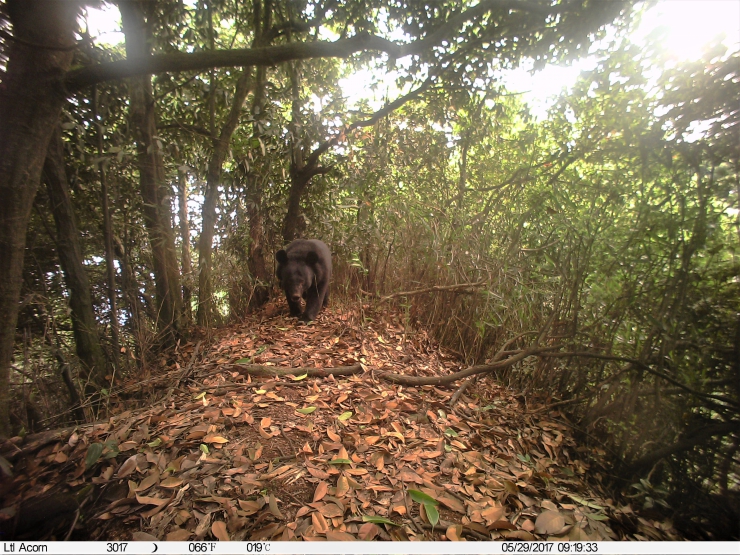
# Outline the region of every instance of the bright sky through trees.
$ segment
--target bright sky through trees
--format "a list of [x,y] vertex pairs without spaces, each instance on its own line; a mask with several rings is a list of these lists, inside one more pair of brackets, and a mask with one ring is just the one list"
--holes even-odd
[[[633,42],[639,43],[652,33],[663,32],[665,48],[678,60],[695,59],[701,55],[704,46],[720,33],[725,35],[724,42],[731,51],[740,50],[740,0],[663,0],[646,12],[630,37]],[[537,117],[544,117],[547,108],[562,89],[572,85],[581,71],[594,68],[594,58],[584,58],[568,66],[549,65],[539,72],[531,74],[531,65],[504,72],[503,81],[511,91],[521,93]],[[364,71],[342,81],[341,84],[350,101],[369,97],[374,108],[379,108],[386,98],[394,96],[395,86],[395,73],[374,77],[370,71]],[[100,10],[88,9],[88,24],[91,35],[104,43],[115,44],[123,41],[123,35],[120,31],[120,18],[117,7],[111,5]],[[368,84],[374,81],[378,83],[375,91],[368,90]]]

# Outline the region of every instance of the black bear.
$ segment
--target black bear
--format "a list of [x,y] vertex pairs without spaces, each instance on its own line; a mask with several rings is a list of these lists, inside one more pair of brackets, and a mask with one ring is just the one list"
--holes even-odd
[[[297,239],[292,242],[285,248],[276,253],[276,259],[278,263],[276,274],[285,293],[291,315],[307,322],[315,319],[320,309],[328,304],[329,292],[329,284],[332,272],[331,254],[327,245],[321,241]],[[305,299],[306,303],[305,311],[301,313],[301,298]]]

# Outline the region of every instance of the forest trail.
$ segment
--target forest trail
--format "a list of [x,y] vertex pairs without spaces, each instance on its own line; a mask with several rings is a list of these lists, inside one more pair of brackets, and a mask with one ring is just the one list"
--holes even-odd
[[[359,306],[328,308],[309,326],[288,317],[283,300],[238,324],[214,330],[212,337],[186,343],[168,365],[124,386],[125,393],[114,396],[113,416],[108,422],[14,440],[0,447],[0,453],[14,464],[14,477],[1,484],[5,499],[0,524],[6,533],[43,539],[36,525],[45,525],[45,538],[193,540],[207,538],[238,540],[407,540],[568,539],[572,540],[679,539],[668,525],[637,516],[629,506],[617,506],[601,488],[593,457],[586,463],[564,415],[495,383],[492,377],[481,377],[451,404],[456,388],[404,387],[376,378],[383,371],[423,376],[445,375],[463,368],[457,357],[438,348],[424,332],[405,326],[400,313],[361,314]],[[359,372],[348,376],[309,377],[305,376],[251,377],[238,362],[288,368],[356,366]],[[133,397],[152,399],[149,407],[125,410]],[[43,523],[28,516],[38,513],[44,507]]]

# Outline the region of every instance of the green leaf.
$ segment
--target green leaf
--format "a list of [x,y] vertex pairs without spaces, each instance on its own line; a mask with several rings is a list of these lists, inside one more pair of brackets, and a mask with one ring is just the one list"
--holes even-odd
[[252,357],[248,357],[250,358],[243,358],[236,361],[236,364],[251,364],[252,362]]
[[0,457],[0,470],[5,476],[9,477],[13,477],[12,469],[12,465],[11,464],[8,460],[1,456]]
[[599,521],[603,521],[608,520],[608,516],[601,514],[592,514],[586,513],[584,512],[585,516],[590,519],[592,520]]
[[567,495],[576,502],[588,507],[598,510],[604,510],[604,508],[595,503],[591,502],[580,497],[574,494],[567,493]]
[[148,446],[152,448],[155,448],[161,445],[162,444],[162,440],[159,437],[154,440],[154,441],[147,443]]
[[97,463],[103,451],[103,443],[92,443],[88,448],[85,459],[85,464],[86,468],[90,468]]
[[364,522],[368,522],[376,524],[386,524],[394,526],[400,526],[400,525],[388,519],[383,517],[375,516],[363,515],[362,519]]
[[342,458],[343,459],[334,459],[327,462],[330,464],[338,465],[341,464],[351,464],[352,462],[351,460]]
[[208,454],[210,453],[208,446],[205,444],[200,444],[200,449],[203,453]]
[[306,374],[304,374],[299,376],[295,376],[291,379],[294,381],[300,381],[306,379],[308,376],[307,372]]
[[300,409],[295,409],[300,413],[306,415],[313,413],[317,408],[318,407],[312,406]]
[[201,399],[206,395],[206,394],[205,390],[204,392],[202,392],[193,398],[196,400]]
[[104,443],[104,455],[103,455],[105,459],[111,459],[116,457],[120,452],[118,445],[115,441],[111,440]]
[[425,493],[418,490],[409,489],[408,491],[413,501],[426,505],[431,505],[435,506],[439,503],[434,498]]
[[349,419],[353,416],[353,412],[349,411],[345,412],[338,417],[338,420],[343,421],[345,421]]
[[425,510],[430,522],[432,527],[436,526],[439,521],[440,516],[437,508],[433,505],[428,504],[424,504]]
[[459,435],[454,429],[447,427],[444,432],[446,436],[447,435],[453,437],[458,437]]

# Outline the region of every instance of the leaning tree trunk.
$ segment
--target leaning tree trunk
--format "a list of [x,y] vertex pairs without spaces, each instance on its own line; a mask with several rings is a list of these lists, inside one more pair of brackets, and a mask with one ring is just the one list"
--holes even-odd
[[61,81],[73,58],[77,10],[75,2],[48,2],[40,0],[6,0],[5,7],[12,24],[13,37],[6,40],[7,63],[0,90],[0,220],[0,344],[0,438],[10,434],[9,411],[9,382],[22,277],[26,232],[33,201],[39,184],[46,151],[52,131],[58,123],[65,96]]
[[57,232],[56,245],[65,281],[70,293],[70,305],[76,352],[82,364],[84,381],[104,387],[107,362],[99,338],[88,276],[83,265],[79,239],[80,235],[76,224],[64,165],[61,132],[57,125],[50,141],[44,166],[44,175]]
[[183,317],[185,325],[189,325],[192,320],[192,287],[191,283],[192,267],[190,248],[190,232],[187,206],[188,198],[188,184],[187,173],[183,167],[178,168],[178,211],[179,227],[181,243],[181,270],[183,286]]
[[243,74],[239,78],[229,114],[218,138],[213,138],[213,151],[208,164],[206,190],[202,213],[202,231],[198,245],[199,253],[199,288],[198,325],[207,326],[211,324],[213,299],[211,272],[212,268],[212,245],[215,227],[216,215],[219,194],[218,189],[221,179],[223,164],[227,156],[231,138],[238,124],[241,111],[249,89],[249,69],[245,69]]
[[[172,344],[181,329],[182,294],[180,290],[180,279],[172,227],[172,210],[169,196],[166,189],[163,159],[156,138],[155,108],[150,75],[130,78],[130,114],[136,142],[141,191],[144,202],[143,213],[152,251],[158,311],[157,328],[164,336],[164,344]],[[126,40],[127,59],[142,59],[149,55],[149,42],[142,6],[139,2],[120,2],[119,6]]]
[[330,140],[323,143],[307,157],[302,134],[303,125],[301,118],[300,71],[298,62],[288,64],[288,69],[291,81],[292,111],[292,119],[290,124],[291,138],[291,161],[290,168],[291,186],[288,199],[287,210],[283,225],[283,239],[286,244],[302,236],[305,226],[301,217],[301,202],[305,195],[311,181],[314,176],[327,173],[331,168],[319,166],[320,156],[334,143]]

